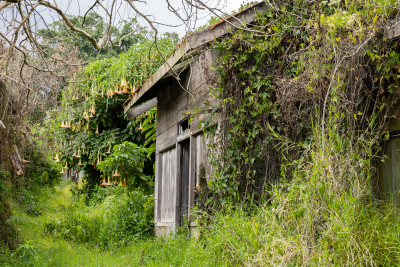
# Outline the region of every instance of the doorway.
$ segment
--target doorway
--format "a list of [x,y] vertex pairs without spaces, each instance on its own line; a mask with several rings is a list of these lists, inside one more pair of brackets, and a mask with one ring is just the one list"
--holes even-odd
[[189,201],[189,171],[190,149],[190,140],[188,139],[180,143],[181,148],[180,159],[180,186],[180,216],[179,220],[181,226],[188,225]]

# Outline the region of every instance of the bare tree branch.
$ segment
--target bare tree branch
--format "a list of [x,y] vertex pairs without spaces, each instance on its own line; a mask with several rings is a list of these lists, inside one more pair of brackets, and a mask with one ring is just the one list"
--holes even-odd
[[50,8],[57,12],[62,18],[67,25],[71,30],[82,34],[83,35],[92,42],[94,48],[98,50],[100,50],[103,43],[107,37],[108,35],[108,31],[106,35],[98,41],[90,34],[83,30],[75,26],[70,20],[57,6],[53,5],[46,1],[40,0],[39,4]]

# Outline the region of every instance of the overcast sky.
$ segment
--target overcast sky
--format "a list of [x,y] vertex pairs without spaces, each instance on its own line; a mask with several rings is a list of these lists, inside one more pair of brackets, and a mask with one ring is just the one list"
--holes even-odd
[[[167,2],[162,0],[148,0],[148,4],[137,4],[137,7],[141,9],[147,15],[153,15],[157,21],[166,24],[180,24],[181,22],[175,16],[175,15],[168,11]],[[234,10],[237,11],[240,6],[243,2],[243,0],[226,0],[226,4],[221,6],[227,14]],[[168,27],[159,25],[161,31],[174,31],[178,33],[180,37],[183,37],[185,33],[185,25],[175,28]],[[211,15],[209,11],[202,11],[197,22],[196,27],[203,25],[207,22]],[[181,0],[173,0],[169,2],[174,5],[174,3],[178,4]]]
[[[147,4],[135,2],[135,5],[139,11],[146,15],[152,15],[151,19],[160,23],[172,25],[178,25],[183,23],[174,15],[168,9],[166,0],[146,0]],[[96,1],[92,0],[77,1],[61,0],[56,0],[57,5],[68,14],[75,15],[83,15],[86,10]],[[219,7],[227,13],[233,12],[233,10],[237,11],[241,4],[243,4],[244,0],[205,0],[202,2],[208,3],[209,6],[215,6],[219,4]],[[181,38],[186,34],[185,24],[178,27],[169,27],[161,25],[157,25],[160,32],[177,32]],[[117,21],[122,18],[126,19],[133,16],[133,11],[126,2],[119,7],[120,18],[116,18]],[[196,28],[206,23],[211,16],[208,11],[201,11],[201,12],[195,26],[193,20],[191,25],[191,27],[196,26]],[[181,0],[169,0],[170,4],[176,8],[181,7]],[[142,25],[146,25],[146,23],[143,19],[139,19]]]

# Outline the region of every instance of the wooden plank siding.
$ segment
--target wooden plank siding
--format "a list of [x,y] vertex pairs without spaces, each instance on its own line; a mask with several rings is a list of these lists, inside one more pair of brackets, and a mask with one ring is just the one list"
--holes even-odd
[[174,197],[176,194],[176,148],[174,148],[162,153],[161,184],[161,201],[160,222],[174,222],[174,208],[175,202]]
[[395,197],[397,202],[400,203],[400,198],[399,194],[400,186],[400,166],[399,162],[400,154],[399,156],[400,146],[400,136],[398,132],[395,134],[387,141],[383,142],[382,149],[382,156],[387,156],[384,162],[380,161],[378,163],[378,184],[380,193],[386,195],[383,197]]
[[[157,105],[158,113],[157,121],[156,156],[156,170],[155,181],[156,189],[155,210],[156,232],[158,236],[175,231],[176,227],[190,221],[190,212],[195,204],[194,190],[196,186],[196,168],[202,162],[207,168],[207,176],[212,174],[207,162],[208,154],[207,147],[199,147],[207,145],[207,141],[202,134],[192,135],[200,131],[198,127],[198,118],[204,118],[203,114],[196,115],[191,129],[196,129],[178,136],[178,125],[184,119],[190,117],[181,115],[181,110],[191,110],[196,108],[202,108],[207,101],[213,104],[217,104],[219,100],[208,94],[208,86],[212,84],[212,79],[216,74],[209,68],[215,63],[215,54],[213,50],[206,50],[191,63],[189,68],[181,74],[181,85],[188,88],[189,92],[183,90],[176,80],[158,92],[157,97],[158,101]],[[195,102],[190,95],[195,95]]]
[[[205,173],[207,177],[213,175],[213,169],[208,160],[211,152],[211,150],[208,146],[208,144],[214,143],[214,139],[210,137],[206,137],[205,135],[201,133],[196,136],[196,158],[195,162],[196,170],[199,170],[201,164],[203,163],[203,164],[205,168]],[[197,174],[196,177],[195,182],[196,186],[199,186],[199,182]]]
[[[160,143],[171,136],[172,132],[170,134],[166,133],[180,121],[187,117],[181,114],[181,110],[190,110],[197,107],[199,108],[203,107],[205,102],[209,101],[213,104],[217,103],[216,99],[209,95],[208,88],[212,81],[209,79],[215,75],[210,69],[215,61],[215,54],[213,50],[208,50],[198,57],[198,61],[194,62],[191,68],[201,70],[201,73],[195,81],[189,81],[188,80],[189,73],[187,73],[182,85],[187,86],[188,81],[189,83],[189,93],[181,88],[177,82],[175,82],[165,90],[160,91],[158,96],[159,102],[158,106],[157,131],[157,138],[160,138]],[[194,88],[201,80],[202,86]],[[190,95],[192,93],[195,97],[195,102]]]

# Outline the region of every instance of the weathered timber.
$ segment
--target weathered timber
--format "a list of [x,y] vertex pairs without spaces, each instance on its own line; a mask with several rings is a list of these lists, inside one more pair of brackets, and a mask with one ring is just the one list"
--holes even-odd
[[392,39],[396,38],[400,36],[400,25],[398,22],[397,24],[387,29],[385,29],[384,33],[384,37],[389,40]]
[[[194,103],[192,101],[192,103],[181,108],[180,108],[168,117],[168,119],[160,120],[158,120],[159,124],[157,126],[158,130],[157,134],[157,138],[166,131],[170,129],[171,127],[175,127],[177,123],[178,122],[184,119],[186,115],[182,115],[181,112],[187,108],[188,109],[192,109],[199,105],[203,105],[207,100],[209,101],[210,105],[215,105],[218,103],[218,99],[210,99],[208,95],[203,95],[202,97],[198,99],[198,102]],[[199,115],[201,116],[196,117],[192,124],[193,125],[198,118],[201,119],[202,115]]]
[[184,41],[178,48],[169,59],[167,59],[165,63],[147,80],[145,82],[139,92],[135,94],[128,104],[126,105],[124,109],[124,113],[125,113],[139,100],[142,95],[146,92],[170,70],[181,58],[190,48],[191,50],[191,45],[189,41]]
[[189,52],[182,57],[180,61],[178,61],[178,63],[183,62],[189,59],[191,59],[195,57],[204,52],[205,51],[201,51],[197,49],[198,50],[194,50],[190,52]]
[[24,174],[22,162],[22,159],[19,153],[18,148],[16,145],[13,145],[13,151],[11,154],[11,159],[13,163],[14,168],[16,172],[19,176]]
[[[158,105],[158,111],[161,111],[163,108],[167,110],[174,107],[184,98],[189,98],[189,102],[193,102],[193,96],[197,101],[197,97],[198,97],[207,92],[208,94],[207,85],[211,82],[210,76],[212,77],[214,73],[212,72],[208,73],[210,69],[210,66],[212,66],[215,54],[213,50],[207,50],[200,56],[196,58],[196,61],[186,73],[183,73],[182,78],[181,84],[189,90],[190,95],[188,97],[188,92],[180,87],[180,86],[176,80],[169,86],[163,90],[159,90],[158,95],[159,102]],[[161,115],[168,116],[163,111]]]
[[187,110],[181,111],[181,115],[192,115],[203,114],[205,112],[210,112],[214,109],[212,108],[207,108],[209,109],[205,109],[191,110]]
[[[185,53],[183,48],[178,48],[174,55],[175,60],[167,59],[174,64],[168,67],[164,65],[143,86],[141,91],[132,98],[130,105],[141,103],[154,97],[158,98],[157,109],[158,113],[157,122],[155,186],[155,217],[156,235],[161,236],[167,233],[175,232],[178,226],[185,224],[189,222],[188,226],[196,226],[196,222],[191,222],[190,216],[196,201],[195,190],[198,183],[198,173],[201,165],[203,172],[203,178],[213,175],[213,170],[208,160],[212,148],[207,146],[216,140],[203,135],[203,125],[197,122],[211,118],[211,111],[220,111],[211,108],[219,103],[219,99],[209,93],[208,87],[212,84],[217,75],[211,68],[216,61],[216,56],[213,49],[209,49],[207,43],[227,33],[227,29],[232,26],[224,22],[215,24],[203,31],[190,36],[181,46],[188,42],[190,47]],[[253,21],[256,15],[253,9],[262,7],[258,4],[250,9],[234,16],[245,21]],[[184,131],[179,131],[183,120],[194,114],[196,115],[188,129]],[[218,115],[213,119],[212,126],[217,123]],[[228,20],[233,23],[241,23],[237,21]],[[180,77],[175,77],[177,72]],[[127,106],[125,111],[130,108]]]
[[131,110],[127,113],[127,119],[129,120],[136,117],[141,114],[157,106],[157,98],[155,98],[151,100],[147,102],[146,102],[139,106]]
[[[156,150],[159,151],[165,150],[165,148],[170,146],[170,144],[175,144],[177,139],[178,126],[175,127],[171,127],[167,129],[158,136],[157,135],[156,142]],[[170,140],[168,141],[168,145],[164,146],[162,145],[166,140]]]
[[161,189],[161,218],[160,222],[174,222],[174,205],[176,204],[174,200],[174,196],[176,195],[176,176],[177,172],[176,165],[176,148],[174,148],[162,153],[162,161],[161,184],[162,184]]
[[181,184],[179,189],[180,193],[180,199],[179,203],[180,209],[179,219],[180,225],[187,225],[188,221],[189,205],[189,186],[190,180],[189,182],[190,170],[190,140],[185,140],[178,145],[181,147],[180,162],[180,184]]
[[160,142],[157,142],[156,148],[157,146],[157,151],[163,152],[175,146],[177,141],[177,137],[176,135],[168,138],[167,138]]
[[156,154],[155,171],[156,171],[154,177],[154,205],[155,203],[154,212],[154,221],[156,222],[160,222],[161,220],[161,209],[162,189],[162,160],[162,153],[157,152],[156,150]]
[[[179,74],[187,68],[192,63],[197,61],[199,52],[197,51],[192,51],[181,58],[181,60],[179,60],[177,64],[172,67],[172,71],[168,71],[160,80],[160,81],[165,79],[171,77],[173,73]],[[188,57],[189,54],[191,54],[192,55]],[[196,53],[191,53],[193,52],[198,52]]]
[[191,58],[187,60],[177,64],[173,67],[172,68],[173,71],[170,71],[165,74],[160,80],[162,80],[172,76],[172,73],[175,72],[179,74],[181,72],[187,68],[190,64],[196,60],[195,58]]
[[174,218],[175,226],[179,226],[180,222],[181,202],[181,188],[182,184],[181,177],[182,170],[181,166],[183,162],[181,162],[182,145],[178,144],[177,143],[176,150],[176,163],[175,161],[176,167],[176,175],[175,179],[176,189],[176,193],[174,197],[174,208],[175,216]]
[[[199,74],[198,78],[194,80],[190,78],[189,85],[184,85],[189,91],[190,95],[178,85],[178,84],[175,80],[167,89],[159,91],[157,97],[159,100],[157,108],[158,108],[157,129],[157,137],[164,138],[160,136],[163,132],[171,127],[176,126],[176,123],[184,119],[185,115],[180,114],[182,110],[190,110],[204,106],[207,101],[212,105],[219,103],[213,96],[209,94],[208,88],[208,84],[210,80],[207,75],[203,75]],[[187,82],[185,77],[193,76],[198,70],[202,73],[206,70],[213,64],[212,59],[215,52],[208,50],[200,56],[198,62],[194,63],[191,69],[194,69],[193,73],[186,72],[182,77],[185,82]],[[204,69],[203,71],[199,70]]]

